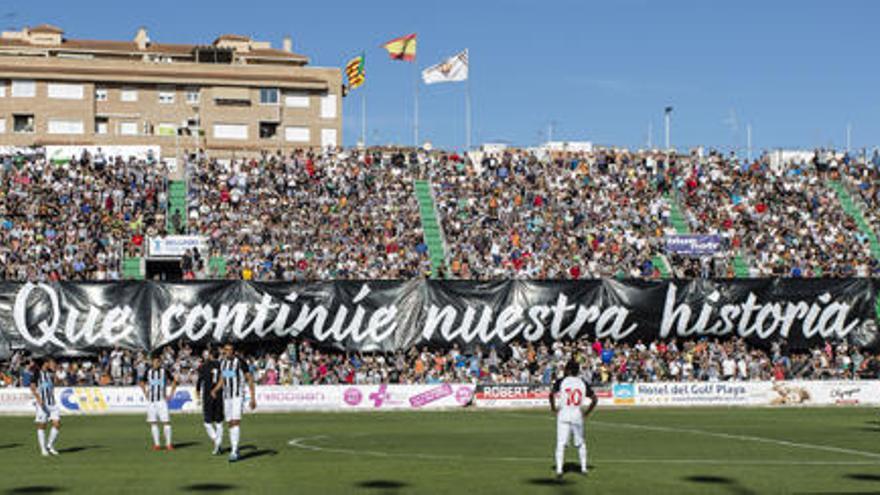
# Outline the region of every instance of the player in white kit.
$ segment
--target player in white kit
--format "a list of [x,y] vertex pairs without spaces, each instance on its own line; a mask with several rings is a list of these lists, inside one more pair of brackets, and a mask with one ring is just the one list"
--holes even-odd
[[[554,383],[550,399],[551,410],[557,414],[557,442],[555,456],[556,475],[559,480],[563,475],[564,455],[569,436],[572,437],[574,446],[578,449],[582,473],[587,474],[587,451],[584,439],[583,426],[583,421],[593,411],[597,404],[597,398],[593,390],[580,376],[580,366],[573,358],[565,365],[565,376]],[[581,411],[586,397],[591,401],[585,413]]]
[[[172,439],[172,431],[168,409],[168,402],[174,396],[178,382],[176,376],[168,369],[162,366],[161,360],[158,354],[153,356],[151,366],[140,380],[140,386],[147,401],[147,421],[150,425],[154,451],[161,451],[159,429],[159,422],[163,427],[166,444],[166,449],[170,451],[174,450]],[[169,394],[168,387],[171,389]]]
[[[56,363],[51,357],[43,361],[34,362],[33,377],[30,386],[31,392],[35,400],[36,412],[35,424],[37,428],[38,440],[42,456],[59,455],[54,446],[60,430],[60,409],[55,398],[54,387]],[[47,422],[51,422],[52,427],[49,433],[47,442],[45,429]]]

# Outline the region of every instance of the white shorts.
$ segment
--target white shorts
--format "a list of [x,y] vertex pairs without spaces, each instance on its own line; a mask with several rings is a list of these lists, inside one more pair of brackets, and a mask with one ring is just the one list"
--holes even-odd
[[584,429],[582,421],[578,422],[558,421],[557,424],[557,446],[566,446],[570,437],[572,438],[574,447],[578,448],[584,444]]
[[243,407],[243,398],[231,398],[227,399],[224,399],[224,419],[227,421],[238,421],[241,419]]
[[42,407],[36,406],[36,412],[35,423],[39,423],[44,424],[50,421],[60,421],[60,409],[58,405],[54,405]]
[[147,423],[153,423],[157,422],[166,423],[170,421],[167,403],[166,401],[162,401],[158,402],[147,402]]

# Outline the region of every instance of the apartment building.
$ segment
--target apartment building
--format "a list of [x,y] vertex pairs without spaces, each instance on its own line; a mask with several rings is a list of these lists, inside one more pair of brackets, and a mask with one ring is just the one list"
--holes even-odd
[[163,157],[175,157],[199,147],[216,156],[253,153],[262,150],[286,150],[335,146],[342,143],[341,71],[336,68],[310,67],[308,57],[294,53],[291,38],[285,38],[280,49],[247,36],[226,34],[205,45],[170,44],[153,42],[144,28],[139,29],[131,41],[68,39],[62,29],[48,24],[0,34],[0,146],[18,147],[64,145],[117,146],[160,146]]

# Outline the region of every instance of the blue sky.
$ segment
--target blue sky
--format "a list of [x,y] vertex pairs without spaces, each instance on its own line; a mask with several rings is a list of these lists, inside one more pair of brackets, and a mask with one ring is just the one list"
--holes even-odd
[[[130,39],[141,24],[147,27],[153,41],[201,43],[228,32],[250,35],[278,46],[286,33],[294,38],[294,49],[311,57],[313,65],[341,66],[349,57],[366,50],[367,84],[344,101],[346,145],[360,138],[360,90],[367,96],[369,142],[412,142],[413,64],[391,61],[379,46],[388,39],[414,31],[419,34],[418,69],[469,47],[475,143],[500,140],[527,146],[544,140],[551,122],[555,139],[582,140],[635,147],[645,145],[649,123],[653,124],[654,143],[662,142],[663,106],[674,105],[672,142],[679,146],[745,147],[746,123],[752,124],[754,148],[844,146],[846,125],[852,124],[852,147],[874,146],[880,135],[880,76],[877,62],[879,1],[677,1],[624,0],[609,2],[548,0],[538,1],[303,1],[135,1],[0,0],[0,18],[6,27],[50,22],[64,28],[70,38]],[[464,86],[460,83],[420,87],[421,137],[443,147],[461,147],[464,142]]]

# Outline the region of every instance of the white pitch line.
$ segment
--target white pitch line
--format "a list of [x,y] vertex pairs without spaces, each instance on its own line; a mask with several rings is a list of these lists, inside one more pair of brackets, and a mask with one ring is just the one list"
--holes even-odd
[[[774,444],[787,447],[822,451],[867,457],[874,459],[880,459],[880,453],[859,450],[833,446],[805,443],[748,435],[739,435],[695,429],[657,426],[628,423],[611,422],[588,420],[586,424],[594,424],[607,426],[673,433],[685,433],[734,440]],[[524,418],[542,418],[540,416],[512,413],[506,415]],[[551,417],[545,417],[549,420],[556,420]]]
[[880,460],[880,453],[859,450],[833,446],[805,443],[748,435],[739,435],[686,428],[680,428],[624,423],[596,421],[591,421],[592,424],[598,424],[607,426],[674,433],[684,433],[707,436],[731,440],[748,441],[762,443],[774,444],[787,447],[823,451],[842,454],[861,456]]
[[304,443],[306,440],[315,440],[329,438],[326,436],[321,435],[315,436],[291,439],[288,443],[290,446],[306,450],[335,453],[381,457],[405,457],[410,458],[414,457],[418,458],[438,460],[461,460],[466,458],[460,456],[440,455],[412,453],[393,453],[377,451],[354,449],[348,449],[329,447],[321,447]]
[[[401,453],[316,446],[305,442],[309,440],[317,440],[330,438],[324,435],[296,438],[288,442],[289,446],[305,450],[317,452],[338,453],[350,455],[362,455],[387,458],[413,458],[434,460],[489,461],[514,462],[552,462],[551,456],[543,457],[490,457],[485,456],[471,457],[456,455],[427,454],[419,453]],[[686,464],[737,465],[776,466],[869,466],[880,465],[880,461],[840,461],[750,460],[706,459],[602,459],[593,461],[602,464]]]

